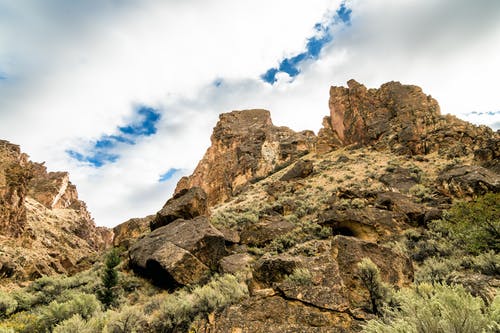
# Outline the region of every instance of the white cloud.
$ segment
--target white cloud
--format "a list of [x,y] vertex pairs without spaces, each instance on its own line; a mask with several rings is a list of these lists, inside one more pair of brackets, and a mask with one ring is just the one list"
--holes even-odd
[[[313,35],[313,27],[329,9],[336,9],[341,1],[294,1],[286,0],[241,2],[229,0],[149,1],[75,1],[73,6],[64,1],[53,0],[49,5],[37,5],[28,1],[15,1],[1,9],[0,30],[0,72],[8,75],[8,81],[0,81],[0,132],[2,137],[18,143],[37,161],[45,160],[51,170],[68,170],[98,224],[113,225],[128,218],[154,213],[166,200],[175,185],[175,178],[159,184],[158,177],[172,167],[191,172],[209,144],[209,136],[219,113],[235,109],[264,108],[271,109],[274,123],[298,129],[320,129],[322,116],[328,114],[328,86],[343,84],[351,77],[372,88],[390,80],[419,85],[439,100],[444,113],[499,110],[499,101],[495,89],[499,73],[500,10],[498,1],[399,1],[351,1],[347,4],[353,9],[351,26],[334,28],[334,39],[317,60],[302,64],[302,73],[291,82],[284,74],[273,87],[259,80],[259,76],[283,58],[303,51],[307,38]],[[129,121],[136,104],[144,104],[160,110],[163,114],[156,135],[141,139],[136,145],[119,147],[120,161],[97,169],[77,163],[66,155],[65,149],[80,147],[104,134],[111,134]],[[210,82],[222,78],[222,84],[217,88]]]

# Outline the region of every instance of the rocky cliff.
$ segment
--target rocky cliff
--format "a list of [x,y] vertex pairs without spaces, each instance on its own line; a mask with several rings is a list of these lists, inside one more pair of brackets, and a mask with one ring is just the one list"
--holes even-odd
[[5,141],[0,141],[0,242],[1,246],[0,259],[0,277],[20,280],[58,273],[69,273],[85,267],[85,261],[107,247],[112,242],[112,234],[108,229],[96,227],[84,202],[79,200],[76,188],[69,180],[69,175],[65,172],[48,172],[43,164],[29,161],[28,156],[20,151],[20,147]]
[[[192,175],[179,181],[175,194],[155,216],[130,221],[119,228],[129,247],[129,265],[138,274],[171,291],[195,284],[204,284],[215,274],[233,274],[248,287],[249,297],[199,318],[190,326],[197,332],[342,332],[360,331],[363,324],[379,315],[360,271],[360,263],[369,259],[380,273],[381,285],[397,290],[411,286],[417,278],[440,282],[461,279],[466,287],[476,295],[495,294],[499,284],[498,277],[463,278],[463,272],[441,278],[432,261],[438,256],[451,256],[450,245],[446,249],[428,227],[441,219],[457,199],[469,200],[488,193],[500,193],[500,177],[498,173],[500,134],[484,126],[475,126],[451,116],[441,116],[437,102],[417,87],[390,82],[377,89],[369,89],[351,79],[346,87],[331,87],[330,92],[330,113],[317,137],[311,132],[296,133],[289,129],[272,125],[269,112],[262,110],[235,111],[221,115],[212,135],[212,143]],[[490,207],[496,220],[500,220],[498,207]]]
[[395,154],[427,154],[435,152],[452,157],[464,156],[487,146],[489,141],[494,135],[490,128],[483,126],[475,126],[452,116],[442,116],[437,101],[429,95],[425,94],[420,87],[409,85],[404,85],[398,82],[391,82],[384,84],[378,89],[369,89],[354,80],[349,80],[346,87],[331,87],[329,104],[330,115],[324,119],[323,128],[319,133],[320,151],[326,151],[353,144],[372,146],[376,149],[388,149]]
[[297,133],[285,127],[273,126],[269,111],[263,110],[245,110],[221,114],[218,122],[211,137],[211,145],[201,160],[191,176],[181,179],[176,188],[176,193],[195,186],[202,188],[207,194],[209,206],[226,201],[241,190],[244,186],[268,175],[278,168],[283,167],[305,154],[314,150],[316,138],[313,132],[307,131]]

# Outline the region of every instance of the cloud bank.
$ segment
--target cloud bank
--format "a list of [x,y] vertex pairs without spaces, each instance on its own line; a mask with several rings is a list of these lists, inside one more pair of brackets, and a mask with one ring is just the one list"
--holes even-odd
[[190,173],[209,145],[209,137],[220,113],[237,109],[264,108],[271,110],[274,123],[297,129],[319,129],[322,117],[327,114],[329,85],[342,85],[352,77],[372,88],[392,79],[420,86],[439,101],[443,113],[452,113],[478,123],[499,126],[500,101],[495,88],[500,72],[500,63],[496,60],[500,50],[500,2],[492,0],[470,1],[454,0],[354,1],[291,1],[287,0],[239,2],[229,0],[145,1],[71,1],[53,0],[42,3],[28,0],[0,3],[0,137],[19,144],[36,161],[45,161],[50,170],[68,170],[98,224],[112,226],[129,218],[154,213],[168,199],[179,177]]

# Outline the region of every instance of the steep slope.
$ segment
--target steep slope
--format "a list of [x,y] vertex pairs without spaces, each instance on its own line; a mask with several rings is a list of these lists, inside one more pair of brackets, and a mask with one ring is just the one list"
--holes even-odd
[[[347,87],[331,87],[330,112],[317,138],[310,132],[298,133],[272,125],[268,111],[259,110],[235,111],[221,115],[212,135],[212,144],[192,175],[179,181],[175,194],[156,215],[140,220],[133,220],[120,227],[129,248],[129,265],[135,272],[170,290],[207,282],[214,273],[235,275],[248,286],[249,296],[240,302],[197,319],[193,325],[197,332],[342,332],[359,331],[363,323],[379,315],[369,291],[360,276],[359,262],[369,259],[379,269],[381,282],[395,289],[410,287],[418,276],[419,281],[446,282],[426,260],[441,253],[448,255],[454,251],[443,249],[429,229],[457,199],[469,200],[491,192],[500,193],[500,176],[498,172],[500,133],[483,126],[475,126],[454,117],[440,115],[437,102],[417,87],[391,82],[370,90],[351,79]],[[473,293],[491,300],[498,291],[498,276],[466,271],[472,264],[465,263],[451,278],[464,283]],[[134,235],[142,237],[134,242]]]
[[276,127],[272,123],[269,111],[263,110],[246,110],[221,114],[219,121],[214,129],[211,139],[212,144],[209,148],[191,176],[181,179],[178,184],[175,193],[196,186],[201,188],[206,192],[210,206],[227,200],[249,183],[269,175],[275,169],[286,165],[314,149],[316,138],[313,132],[307,131],[297,133],[285,127]]
[[69,180],[69,175],[65,172],[47,172],[43,164],[31,162],[26,154],[22,153],[19,147],[6,141],[0,141],[0,275],[2,281],[11,280],[20,281],[57,273],[70,273],[88,266],[91,262],[85,262],[109,245],[112,239],[112,233],[104,228],[97,228],[86,208],[85,203],[79,200],[76,188]]

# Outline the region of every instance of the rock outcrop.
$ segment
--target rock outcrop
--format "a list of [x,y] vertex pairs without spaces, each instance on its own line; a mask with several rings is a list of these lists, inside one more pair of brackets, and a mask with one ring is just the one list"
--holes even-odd
[[150,224],[154,219],[156,215],[150,215],[143,218],[133,218],[126,221],[120,224],[113,228],[113,245],[116,247],[121,247],[127,249],[139,238],[149,233],[150,231]]
[[500,193],[500,175],[494,172],[479,166],[469,166],[458,166],[442,171],[437,180],[439,188],[444,194],[461,198],[468,197],[473,197],[478,195],[482,195],[488,192]]
[[492,130],[484,126],[475,126],[452,116],[441,116],[439,106],[436,100],[424,93],[420,87],[409,85],[404,85],[398,82],[389,82],[384,84],[378,89],[369,89],[354,80],[349,80],[348,88],[340,87],[331,87],[329,104],[330,114],[324,121],[324,126],[318,136],[318,147],[323,151],[328,151],[340,147],[350,145],[370,145],[378,149],[387,149],[396,154],[422,155],[438,151],[443,155],[447,154],[452,157],[463,156],[471,153],[486,146],[488,141],[495,136]]
[[26,209],[24,202],[28,189],[28,184],[32,176],[28,156],[20,152],[20,147],[0,139],[0,233],[9,237],[19,237],[24,231],[26,224]]
[[69,273],[87,267],[96,255],[112,243],[112,232],[105,228],[97,228],[86,207],[85,203],[79,200],[76,188],[70,181],[67,172],[48,172],[43,164],[29,161],[28,156],[20,151],[20,147],[5,141],[0,141],[0,246],[2,250],[0,254],[0,276],[20,281],[57,273]]
[[201,188],[206,192],[209,206],[226,201],[246,185],[251,182],[267,176],[277,169],[291,163],[301,156],[314,150],[316,137],[312,131],[305,131],[297,133],[285,127],[273,126],[269,111],[263,110],[245,110],[221,114],[211,138],[211,145],[191,176],[182,178],[177,185],[175,193],[197,186]]
[[178,219],[192,219],[198,216],[208,215],[207,198],[206,194],[202,188],[198,187],[193,187],[181,191],[176,194],[170,199],[166,203],[160,211],[156,214],[155,218],[151,221],[150,226],[151,230],[154,230],[160,227],[168,224]]
[[332,87],[330,93],[330,115],[324,119],[324,127],[316,137],[310,132],[296,133],[286,128],[273,126],[267,110],[236,111],[221,115],[212,135],[212,144],[191,176],[180,180],[173,198],[168,201],[151,222],[151,233],[147,234],[144,221],[131,221],[124,234],[146,235],[129,248],[130,265],[135,271],[167,289],[205,282],[211,274],[234,274],[248,285],[249,297],[198,319],[192,328],[198,332],[360,332],[363,323],[377,316],[377,309],[360,273],[359,263],[368,258],[376,265],[383,284],[397,290],[413,285],[414,269],[409,248],[425,237],[429,221],[442,218],[455,198],[467,199],[489,192],[499,192],[498,159],[499,134],[483,126],[475,126],[451,116],[441,116],[437,102],[417,87],[390,82],[377,89],[369,89],[351,79],[347,88]]
[[223,234],[212,226],[205,217],[198,217],[192,220],[185,220],[179,219],[155,230],[135,243],[129,251],[130,261],[130,266],[138,273],[152,279],[154,283],[169,289],[184,285],[201,282],[209,276],[211,270],[216,268],[220,259],[226,255],[225,242]]

